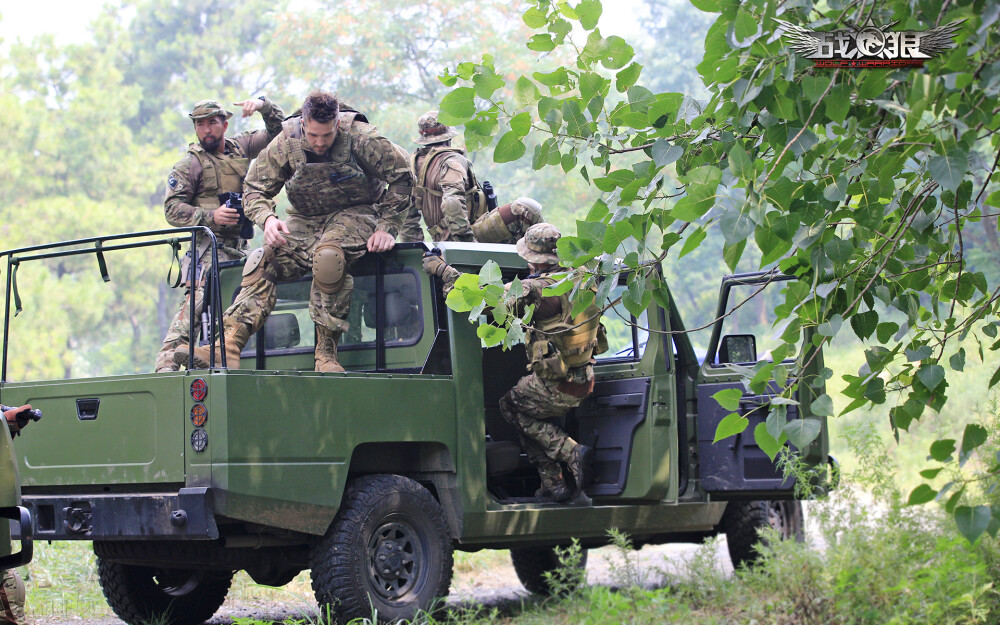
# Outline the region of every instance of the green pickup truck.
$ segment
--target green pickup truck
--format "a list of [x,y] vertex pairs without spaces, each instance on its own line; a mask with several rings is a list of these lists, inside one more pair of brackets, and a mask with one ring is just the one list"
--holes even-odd
[[[608,528],[618,528],[642,544],[697,541],[725,532],[736,564],[752,561],[758,528],[770,524],[791,538],[801,533],[801,511],[794,477],[786,477],[756,445],[751,433],[780,387],[773,381],[762,394],[745,393],[740,409],[751,422],[744,434],[712,444],[717,424],[728,414],[711,396],[720,390],[743,386],[739,373],[768,354],[757,311],[740,318],[741,298],[766,286],[780,291],[786,278],[764,273],[723,278],[719,313],[706,355],[697,356],[672,301],[666,309],[654,303],[637,319],[619,304],[604,315],[612,347],[597,360],[595,392],[561,424],[574,438],[596,448],[595,477],[581,498],[569,504],[534,498],[539,476],[518,447],[516,432],[499,413],[498,400],[525,372],[525,348],[485,348],[467,315],[446,308],[438,280],[420,271],[425,244],[409,243],[364,258],[351,269],[355,280],[348,331],[339,344],[344,373],[315,373],[313,367],[314,328],[308,312],[310,278],[279,284],[275,311],[242,353],[239,367],[81,379],[9,381],[7,349],[11,334],[11,274],[17,267],[71,255],[96,255],[103,274],[109,251],[212,237],[206,229],[190,228],[97,238],[0,252],[9,261],[0,401],[9,404],[31,403],[47,416],[19,446],[23,499],[33,518],[37,540],[92,540],[105,596],[116,614],[132,625],[154,616],[174,625],[192,625],[208,619],[224,601],[235,571],[244,570],[258,583],[279,587],[309,568],[318,605],[345,620],[355,617],[410,618],[449,592],[454,550],[510,549],[517,575],[530,591],[546,591],[546,573],[559,565],[554,548],[577,539],[584,548],[608,544]],[[462,271],[476,271],[491,258],[508,278],[527,273],[512,245],[442,244],[445,260]],[[217,329],[220,313],[239,289],[241,262],[226,262],[210,277],[205,329]],[[798,452],[806,465],[822,470],[830,463],[825,419],[811,415],[805,402],[787,406],[787,419],[810,419],[822,425],[821,435]],[[775,367],[801,377],[791,358]],[[809,368],[821,369],[821,358],[812,358]]]

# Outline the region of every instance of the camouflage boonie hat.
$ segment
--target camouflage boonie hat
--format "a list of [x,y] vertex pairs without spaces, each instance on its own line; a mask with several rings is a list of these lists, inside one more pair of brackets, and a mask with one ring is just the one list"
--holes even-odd
[[561,237],[561,233],[556,226],[545,222],[535,224],[528,228],[524,236],[518,240],[516,247],[518,254],[529,262],[539,264],[553,264],[558,265],[559,259],[556,253],[557,241]]
[[425,145],[443,142],[451,139],[459,134],[456,130],[443,124],[438,121],[438,111],[434,110],[426,113],[418,119],[418,129],[420,136],[415,139],[415,143]]
[[217,116],[224,116],[227,120],[232,117],[233,113],[225,110],[217,101],[211,100],[203,100],[196,103],[193,110],[188,116],[193,120],[205,119]]

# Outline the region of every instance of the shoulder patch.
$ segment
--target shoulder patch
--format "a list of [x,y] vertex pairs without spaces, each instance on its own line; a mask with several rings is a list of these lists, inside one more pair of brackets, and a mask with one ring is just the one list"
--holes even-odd
[[171,189],[175,189],[178,183],[178,181],[176,177],[172,174],[171,173],[168,177],[167,183],[168,185]]

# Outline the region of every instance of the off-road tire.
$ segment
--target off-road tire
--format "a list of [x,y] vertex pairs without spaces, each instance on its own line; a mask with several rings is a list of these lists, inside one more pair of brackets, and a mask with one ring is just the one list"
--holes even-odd
[[[373,475],[359,478],[349,485],[342,506],[325,536],[315,544],[310,555],[312,586],[323,618],[328,613],[344,623],[356,618],[372,618],[377,611],[378,620],[385,622],[413,619],[419,611],[432,611],[437,599],[447,595],[451,581],[453,565],[452,542],[442,508],[427,489],[411,479],[395,475]],[[376,563],[387,568],[375,568]]]
[[[555,571],[560,568],[561,562],[552,545],[544,547],[534,547],[514,548],[510,549],[512,563],[518,578],[526,590],[535,594],[546,596],[552,595],[553,591],[546,578],[546,573]],[[577,568],[585,569],[587,562],[587,550],[581,547],[581,558]]]
[[211,617],[223,603],[231,585],[234,572],[188,569],[160,568],[122,564],[117,562],[98,558],[98,571],[100,584],[108,603],[118,617],[131,625],[142,625],[147,622],[162,623],[166,625],[199,625]]
[[760,557],[757,547],[761,540],[758,530],[769,527],[774,528],[784,540],[793,539],[800,542],[804,540],[802,507],[800,501],[733,501],[728,504],[718,528],[727,536],[728,549],[734,568],[752,566]]

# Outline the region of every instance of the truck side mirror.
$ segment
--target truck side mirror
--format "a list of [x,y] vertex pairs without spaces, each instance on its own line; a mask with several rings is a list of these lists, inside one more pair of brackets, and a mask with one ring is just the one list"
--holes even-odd
[[757,362],[756,340],[754,335],[750,334],[739,334],[737,335],[727,335],[723,337],[719,351],[719,364]]

